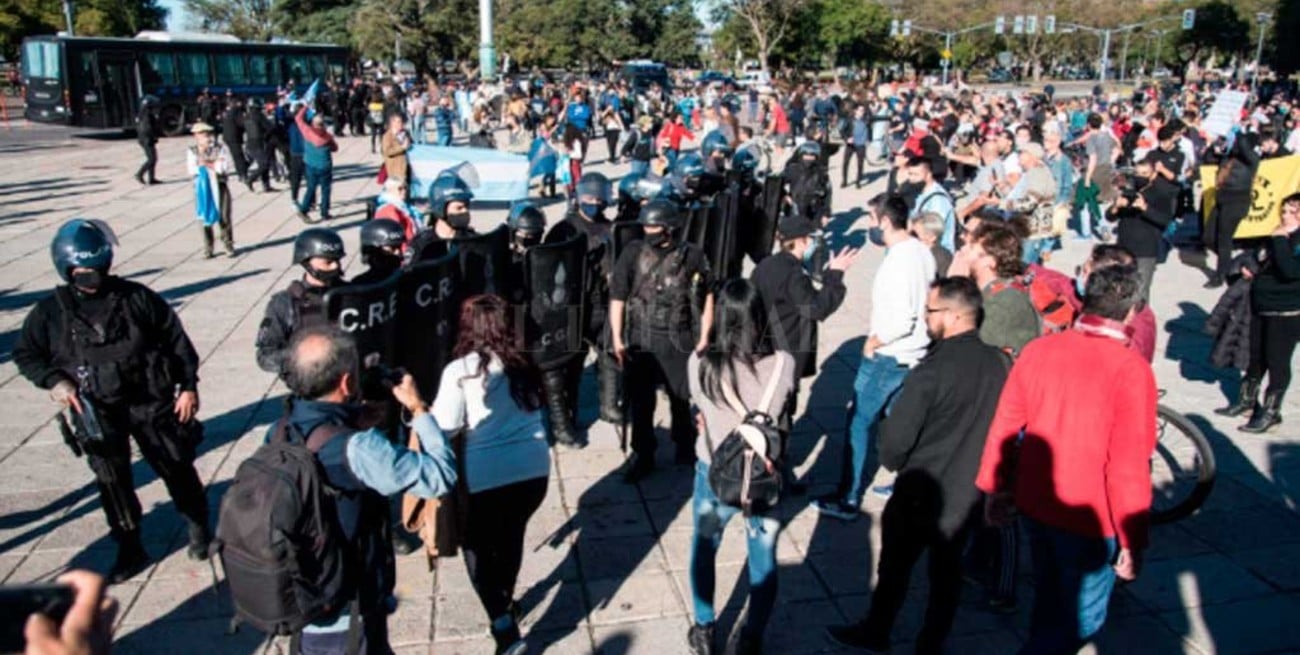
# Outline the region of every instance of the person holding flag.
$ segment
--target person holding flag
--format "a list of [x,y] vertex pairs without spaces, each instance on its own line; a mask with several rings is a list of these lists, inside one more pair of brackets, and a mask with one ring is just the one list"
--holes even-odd
[[231,152],[227,146],[216,140],[213,126],[203,122],[195,123],[191,130],[197,142],[187,150],[187,170],[195,185],[196,216],[203,224],[204,248],[205,258],[214,257],[214,242],[213,225],[220,225],[224,250],[228,256],[234,256],[231,210],[231,195],[227,182],[228,175],[235,169]]

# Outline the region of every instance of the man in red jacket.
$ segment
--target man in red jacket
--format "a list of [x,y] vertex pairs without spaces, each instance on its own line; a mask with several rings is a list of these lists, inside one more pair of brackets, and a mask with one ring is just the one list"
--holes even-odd
[[1115,578],[1135,580],[1146,548],[1151,488],[1149,462],[1155,443],[1156,388],[1152,369],[1142,355],[1129,348],[1126,322],[1133,316],[1142,294],[1136,267],[1114,266],[1090,272],[1082,313],[1073,330],[1039,338],[1027,345],[1013,368],[999,400],[975,483],[986,495],[986,517],[994,525],[1008,521],[1014,508],[1023,514],[1031,542],[1035,579],[1035,602],[1029,639],[1020,655],[1075,652],[1102,628]]

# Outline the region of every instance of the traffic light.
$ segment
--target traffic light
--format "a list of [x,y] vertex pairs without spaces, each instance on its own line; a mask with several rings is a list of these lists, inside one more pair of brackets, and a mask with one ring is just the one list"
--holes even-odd
[[904,20],[902,27],[902,33],[903,37],[910,37],[912,28],[912,20]]
[[890,30],[889,34],[891,38],[895,38],[899,36],[899,29],[900,27],[898,19],[891,20]]
[[1056,20],[1054,15],[1049,15],[1043,18],[1043,32],[1049,35],[1054,34],[1056,30]]
[[1183,11],[1182,20],[1182,30],[1190,30],[1194,27],[1196,11],[1195,9],[1187,9]]
[[1018,15],[1014,17],[1013,24],[1013,34],[1024,34],[1025,18],[1023,15]]
[[996,35],[1002,35],[1005,31],[1005,20],[1004,16],[998,15],[995,20],[994,30]]
[[1036,34],[1038,25],[1038,19],[1037,15],[1030,15],[1026,17],[1026,34]]

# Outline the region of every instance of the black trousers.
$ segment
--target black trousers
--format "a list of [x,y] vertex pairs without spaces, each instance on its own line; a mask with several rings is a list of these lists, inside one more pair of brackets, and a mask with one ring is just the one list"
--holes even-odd
[[1252,316],[1250,339],[1250,363],[1247,372],[1248,377],[1262,379],[1267,372],[1268,378],[1267,393],[1286,393],[1292,378],[1291,362],[1293,354],[1300,339],[1300,316],[1272,316],[1256,314]]
[[300,194],[304,173],[304,164],[302,154],[291,154],[288,160],[288,179],[290,186],[292,199],[296,205],[300,200]]
[[961,570],[962,551],[969,527],[969,520],[953,535],[944,535],[933,521],[918,516],[908,502],[907,495],[896,493],[888,502],[882,515],[882,547],[878,569],[879,578],[866,621],[866,630],[875,638],[886,642],[899,612],[903,606],[913,568],[923,552],[929,550],[929,595],[925,617],[916,643],[916,654],[924,655],[941,653],[943,644],[950,632],[958,607],[962,583]]
[[1206,245],[1216,253],[1216,274],[1225,278],[1230,274],[1234,234],[1241,220],[1249,210],[1249,197],[1245,198],[1219,198],[1213,210],[1212,217],[1204,235]]
[[155,171],[158,158],[156,144],[152,142],[147,142],[142,140],[138,142],[145,154],[146,160],[137,171],[136,177],[142,179],[152,182],[156,180],[156,175]]
[[612,162],[616,161],[618,156],[616,151],[621,132],[619,129],[606,129],[604,133],[609,153],[608,162]]
[[842,166],[842,185],[846,186],[848,183],[848,173],[850,165],[850,160],[855,156],[857,160],[856,175],[854,179],[854,183],[860,185],[862,180],[866,149],[865,145],[860,146],[845,144]]
[[266,146],[256,146],[246,149],[251,163],[246,181],[250,187],[256,182],[260,182],[264,190],[270,188],[270,178],[272,163],[272,150]]
[[247,180],[248,172],[248,160],[242,143],[226,141],[226,144],[231,154],[232,162],[240,179]]
[[692,450],[696,434],[690,410],[687,364],[691,348],[688,338],[673,339],[666,336],[649,339],[650,345],[633,346],[629,348],[624,374],[624,396],[627,400],[631,426],[631,443],[633,451],[641,457],[653,458],[657,445],[654,429],[654,417],[657,400],[657,388],[662,384],[668,393],[671,413],[671,436],[678,449]]
[[120,540],[125,535],[139,533],[142,509],[135,491],[131,460],[130,441],[133,437],[145,460],[164,483],[180,514],[190,521],[207,526],[208,505],[204,487],[193,465],[197,445],[191,432],[182,429],[174,415],[171,401],[141,404],[106,404],[95,406],[105,434],[105,440],[87,447],[87,459],[95,476],[100,499],[113,537]]
[[528,521],[546,496],[547,478],[541,477],[469,494],[468,499],[466,533],[464,543],[464,558],[471,582],[490,620],[506,614],[512,601],[523,554],[525,532]]

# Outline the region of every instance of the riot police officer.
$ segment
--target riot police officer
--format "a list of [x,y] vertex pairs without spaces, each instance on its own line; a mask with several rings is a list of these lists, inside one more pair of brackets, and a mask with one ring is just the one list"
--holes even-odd
[[787,193],[791,203],[797,208],[799,214],[815,222],[820,222],[830,217],[829,178],[826,165],[822,157],[823,145],[816,140],[806,140],[797,147],[793,157],[786,165],[784,175],[787,185]]
[[256,355],[258,364],[264,371],[282,374],[283,363],[292,334],[303,326],[326,322],[322,296],[330,289],[344,284],[341,261],[345,256],[344,244],[337,233],[327,228],[310,228],[300,233],[294,242],[293,261],[305,269],[301,279],[291,282],[288,288],[274,294],[269,301],[256,340]]
[[568,371],[544,371],[543,382],[549,398],[565,397],[565,405],[552,407],[551,420],[557,441],[573,432],[572,417],[576,415],[578,389],[587,347],[594,348],[598,354],[597,363],[600,415],[603,420],[616,424],[622,423],[617,365],[607,347],[610,341],[607,337],[608,280],[612,264],[612,253],[610,247],[610,221],[603,215],[611,199],[612,185],[602,173],[590,172],[583,175],[576,186],[576,203],[572,205],[562,221],[554,226],[546,235],[545,243],[559,243],[583,236],[587,242],[584,269],[584,297],[589,311],[584,311],[585,325],[579,326],[584,344],[581,354],[574,357]]
[[368,220],[362,227],[360,233],[361,260],[368,266],[366,271],[352,279],[351,284],[364,285],[385,281],[400,269],[403,263],[402,249],[406,242],[404,228],[396,221],[385,219]]
[[275,127],[271,120],[266,114],[264,104],[260,98],[252,98],[244,114],[245,154],[251,164],[246,173],[245,182],[250,191],[254,191],[254,184],[260,181],[264,194],[275,191],[269,184],[274,160],[274,152],[271,140]]
[[629,172],[620,180],[617,193],[618,197],[615,222],[631,222],[636,221],[642,203],[638,187],[642,182],[645,176],[641,173]]
[[75,218],[60,227],[51,245],[52,264],[65,283],[37,304],[26,318],[12,356],[22,374],[70,411],[59,419],[73,452],[87,456],[118,553],[108,577],[116,584],[145,569],[151,559],[141,543],[141,506],[133,486],[130,437],[134,439],[146,461],[163,481],[188,526],[190,558],[205,559],[209,548],[208,505],[204,489],[193,465],[203,428],[197,419],[198,356],[178,317],[164,298],[141,284],[111,275],[114,239],[107,226],[97,221]]
[[664,199],[654,199],[641,209],[639,220],[645,231],[645,239],[631,243],[619,256],[611,276],[609,317],[615,358],[623,366],[635,457],[625,473],[625,479],[636,482],[653,470],[656,445],[653,426],[657,386],[662,383],[668,388],[672,416],[671,434],[676,445],[676,462],[694,462],[693,444],[696,436],[690,412],[687,363],[690,353],[704,350],[712,323],[712,274],[702,250],[680,238],[685,222],[679,205]]
[[508,290],[508,301],[513,305],[520,306],[527,302],[529,291],[526,287],[527,277],[525,270],[527,253],[530,248],[542,243],[546,228],[546,216],[532,201],[521,201],[512,205],[507,220],[507,226],[510,233],[511,267],[511,283]]
[[158,183],[155,171],[158,157],[157,148],[159,129],[156,111],[157,98],[152,95],[145,95],[141,101],[140,109],[136,121],[137,138],[146,158],[134,177],[141,185],[152,185]]
[[715,130],[708,133],[701,142],[700,150],[704,163],[704,167],[707,172],[719,175],[725,175],[728,163],[733,153],[731,146],[726,137],[720,130]]
[[438,244],[476,233],[470,226],[470,202],[474,196],[468,185],[460,177],[449,171],[444,171],[431,184],[429,192],[429,228],[415,235],[411,240],[410,248],[413,261],[437,257],[447,252],[445,244]]

